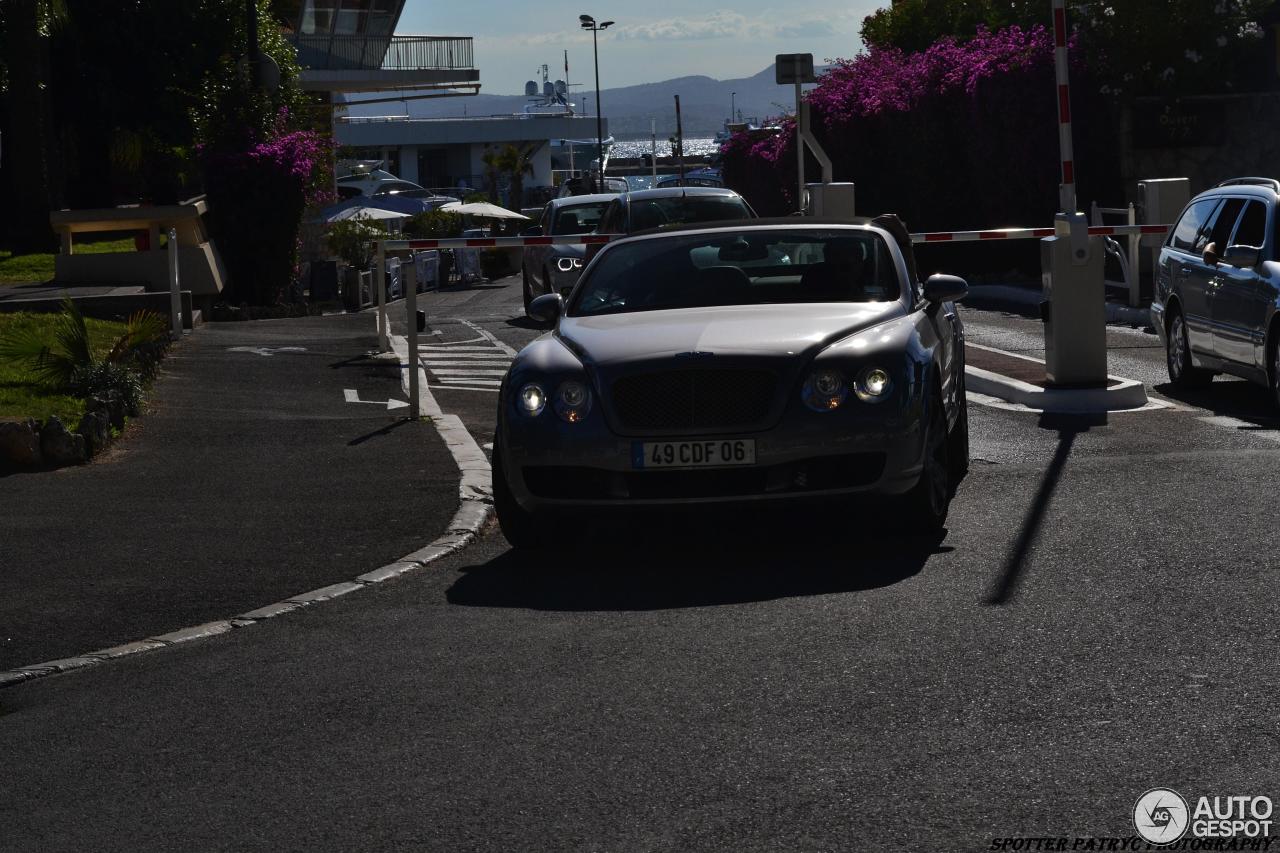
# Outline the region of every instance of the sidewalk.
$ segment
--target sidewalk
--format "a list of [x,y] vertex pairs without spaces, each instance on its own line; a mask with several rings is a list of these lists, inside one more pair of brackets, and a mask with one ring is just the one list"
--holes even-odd
[[[233,615],[378,568],[429,543],[444,531],[458,505],[459,471],[431,423],[404,421],[405,407],[388,412],[385,400],[403,397],[398,365],[364,357],[376,345],[373,320],[368,314],[207,325],[174,348],[150,397],[150,408],[101,459],[82,467],[0,477],[0,670],[82,653]],[[358,395],[364,402],[347,402],[346,388]]]
[[[971,285],[962,305],[981,310],[997,310],[1034,318],[1040,318],[1040,304],[1043,299],[1042,291],[1039,285],[1029,284],[986,284],[982,285]],[[1145,307],[1135,308],[1109,299],[1105,305],[1107,323],[1134,326],[1142,328],[1150,325],[1149,309]]]

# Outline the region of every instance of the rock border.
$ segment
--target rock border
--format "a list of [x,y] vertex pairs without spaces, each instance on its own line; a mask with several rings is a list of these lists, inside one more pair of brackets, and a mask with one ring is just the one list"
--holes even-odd
[[50,416],[45,422],[31,418],[14,421],[0,421],[0,472],[50,470],[71,465],[84,464],[107,448],[124,429],[127,417],[137,417],[140,412],[128,408],[118,396],[110,395],[103,398],[91,397],[86,400],[86,410],[74,431],[69,431],[58,416]]

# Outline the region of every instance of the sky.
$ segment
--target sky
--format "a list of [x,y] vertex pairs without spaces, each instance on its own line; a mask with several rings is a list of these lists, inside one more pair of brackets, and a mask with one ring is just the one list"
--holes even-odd
[[816,62],[854,56],[861,46],[858,34],[862,19],[889,0],[811,0],[802,6],[781,0],[737,0],[722,5],[716,0],[649,0],[641,3],[553,0],[475,0],[447,3],[436,0],[408,0],[396,31],[403,34],[472,36],[484,94],[522,94],[525,80],[534,79],[541,63],[550,65],[551,80],[563,78],[564,50],[569,51],[570,83],[593,83],[591,33],[579,30],[578,15],[586,13],[598,21],[615,20],[615,25],[599,34],[600,84],[602,89],[652,82],[688,75],[705,75],[723,80],[754,75],[770,65],[777,53],[813,53]]

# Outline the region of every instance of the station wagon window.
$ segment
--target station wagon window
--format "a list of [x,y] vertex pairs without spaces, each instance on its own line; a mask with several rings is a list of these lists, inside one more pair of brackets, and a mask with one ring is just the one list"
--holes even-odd
[[1219,254],[1225,251],[1240,215],[1245,205],[1245,200],[1238,198],[1228,198],[1219,209],[1216,215],[1207,228],[1202,230],[1202,236],[1197,241],[1195,251],[1203,252],[1209,242],[1213,242]]
[[575,293],[568,314],[578,316],[719,306],[812,303],[886,302],[900,299],[901,288],[895,258],[882,237],[875,232],[850,230],[777,230],[683,235],[619,245],[605,250]]
[[605,201],[596,203],[563,207],[557,213],[553,231],[554,235],[571,235],[589,233],[595,230],[610,202]]
[[1195,246],[1202,227],[1211,215],[1218,203],[1218,199],[1207,199],[1193,203],[1188,207],[1172,233],[1168,245],[1173,248],[1189,252],[1196,252]]
[[751,212],[742,199],[737,197],[705,196],[690,195],[686,196],[674,196],[633,201],[630,205],[630,215],[629,232],[680,224],[745,219],[751,218]]
[[1266,224],[1266,205],[1259,201],[1249,201],[1237,227],[1232,243],[1261,248],[1265,242]]

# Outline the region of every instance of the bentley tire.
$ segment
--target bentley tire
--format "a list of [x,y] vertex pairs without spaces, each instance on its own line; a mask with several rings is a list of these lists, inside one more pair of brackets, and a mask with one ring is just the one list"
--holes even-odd
[[492,461],[492,487],[495,511],[502,533],[512,547],[518,550],[532,550],[550,547],[550,538],[545,527],[540,525],[537,517],[519,506],[510,490],[502,458],[503,454],[497,436],[494,437]]
[[936,391],[929,403],[925,417],[923,441],[925,450],[920,480],[907,495],[906,500],[911,521],[917,528],[932,532],[940,530],[945,524],[953,491],[950,452],[953,441],[948,434],[945,415],[940,395]]

